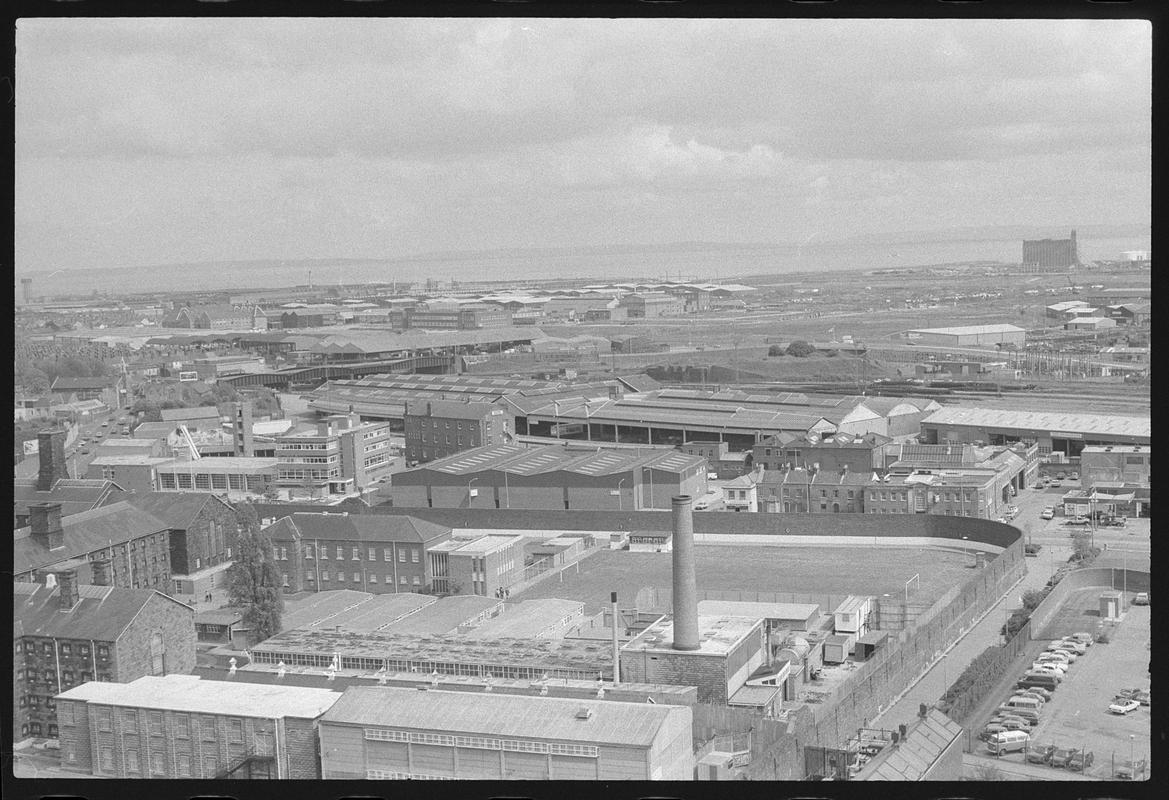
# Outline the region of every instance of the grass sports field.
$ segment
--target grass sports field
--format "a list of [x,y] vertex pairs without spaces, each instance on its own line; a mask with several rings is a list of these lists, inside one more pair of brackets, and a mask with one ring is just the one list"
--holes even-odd
[[[928,604],[971,575],[972,555],[936,548],[877,547],[849,548],[842,547],[695,545],[698,590],[701,599],[703,591],[796,593],[803,595],[903,595],[905,582],[916,573],[920,575],[920,587],[912,591],[909,602]],[[603,550],[581,564],[579,575],[572,566],[563,573],[563,582],[556,574],[511,599],[558,598],[585,601],[587,612],[596,612],[608,606],[610,591],[617,591],[622,606],[631,605],[642,587],[656,587],[660,603],[669,601],[671,580],[671,554]],[[789,602],[790,598],[778,597],[776,601]]]

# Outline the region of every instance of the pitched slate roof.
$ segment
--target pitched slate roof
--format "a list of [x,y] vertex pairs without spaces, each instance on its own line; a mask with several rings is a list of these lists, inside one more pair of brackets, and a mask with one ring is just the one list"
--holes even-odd
[[59,503],[63,506],[61,511],[63,518],[94,509],[118,500],[125,490],[113,481],[102,479],[60,479],[54,483],[52,489],[46,492],[37,490],[35,479],[16,479],[13,483],[14,516],[28,516],[30,504],[44,502]]
[[54,392],[83,390],[102,389],[114,386],[118,380],[114,377],[100,377],[57,377],[52,383],[50,390]]
[[[856,779],[865,780],[921,781],[927,772],[947,748],[964,732],[963,728],[937,709],[931,707],[926,716],[910,727],[906,738],[895,747],[890,746],[881,751]],[[960,776],[948,776],[956,780]]]
[[117,544],[151,534],[170,530],[166,523],[124,501],[63,518],[64,548],[51,551],[43,543],[32,536],[30,527],[21,528],[14,533],[13,548],[13,573],[18,574],[57,563],[68,558],[81,557],[113,544]]
[[85,585],[78,586],[80,601],[75,608],[67,612],[59,610],[58,602],[60,586],[49,588],[40,583],[13,583],[14,618],[25,636],[71,638],[110,642],[116,641],[133,619],[154,596],[188,610],[193,618],[194,610],[176,600],[154,590]]
[[231,505],[216,495],[206,492],[135,492],[126,495],[125,501],[165,523],[170,529],[183,530],[188,529],[198,514],[210,504],[219,504],[231,510]]
[[397,517],[385,516],[360,516],[320,513],[296,513],[279,521],[265,530],[271,539],[282,535],[309,540],[352,540],[370,542],[412,542],[426,544],[449,537],[452,530],[448,527],[406,516]]
[[175,422],[188,420],[203,419],[213,420],[218,424],[220,416],[215,406],[209,406],[207,407],[201,407],[174,409],[161,409],[161,417],[163,422]]

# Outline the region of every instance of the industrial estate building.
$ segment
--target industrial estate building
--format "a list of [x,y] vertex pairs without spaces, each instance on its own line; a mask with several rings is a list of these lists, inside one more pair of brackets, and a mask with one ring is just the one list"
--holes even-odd
[[1010,324],[989,325],[963,326],[939,328],[915,329],[908,332],[909,338],[921,344],[954,347],[980,347],[1008,345],[1020,348],[1026,343],[1026,330]]
[[352,687],[320,720],[322,778],[329,779],[369,779],[690,780],[693,776],[692,710],[684,706],[434,690],[423,692],[393,687]]
[[322,496],[361,492],[389,474],[392,463],[389,426],[383,423],[362,423],[353,412],[346,415],[332,415],[320,421],[316,430],[285,434],[276,438],[277,484],[285,488]]
[[950,407],[938,410],[921,421],[922,442],[927,444],[977,442],[999,445],[1028,441],[1037,443],[1040,457],[1059,451],[1067,457],[1078,456],[1086,445],[1151,444],[1150,417],[1015,411],[995,409]]
[[317,728],[321,716],[343,696],[327,689],[204,681],[197,676],[171,674],[164,677],[147,676],[125,683],[89,682],[56,695],[60,732],[61,761],[64,768],[107,778],[256,778],[312,780],[320,778]]
[[528,448],[510,443],[473,449],[395,475],[390,493],[395,507],[444,508],[610,509],[631,510],[669,507],[670,497],[681,492],[698,495],[706,493],[706,459],[670,450],[635,451],[554,444]]
[[1074,267],[1080,264],[1075,230],[1072,230],[1069,239],[1056,239],[1024,240],[1022,246],[1022,267],[1040,270],[1062,269]]

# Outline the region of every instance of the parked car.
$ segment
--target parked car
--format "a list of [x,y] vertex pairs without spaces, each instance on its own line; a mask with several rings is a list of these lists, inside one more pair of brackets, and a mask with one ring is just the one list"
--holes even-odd
[[1072,754],[1068,760],[1066,765],[1068,769],[1082,772],[1087,768],[1091,766],[1094,760],[1094,751],[1076,750]]
[[1064,525],[1074,525],[1078,526],[1087,525],[1091,522],[1087,516],[1076,515],[1065,521]]
[[1021,731],[1007,731],[995,735],[987,743],[987,750],[994,755],[1000,755],[1007,752],[1018,752],[1024,750],[1029,742],[1030,738],[1029,734]]
[[1068,647],[1061,646],[1057,648],[1047,651],[1038,657],[1041,661],[1046,657],[1063,661],[1067,663],[1074,663],[1080,655]]
[[1051,650],[1057,649],[1064,650],[1069,650],[1083,656],[1088,646],[1083,643],[1070,638],[1066,638],[1052,643],[1048,649]]
[[1132,699],[1135,700],[1144,706],[1151,706],[1151,691],[1141,691],[1133,695]]
[[1044,508],[1039,517],[1044,520],[1050,520],[1054,518],[1055,514],[1055,510],[1053,506],[1049,506]]
[[1119,766],[1115,768],[1114,777],[1118,779],[1131,780],[1144,777],[1146,766],[1146,760],[1126,760]]
[[1133,605],[1149,605],[1149,594],[1145,592],[1138,592],[1135,596],[1133,600]]
[[1075,751],[1068,748],[1056,748],[1052,753],[1049,759],[1049,764],[1054,767],[1065,767]]
[[1065,637],[1066,640],[1076,641],[1086,646],[1091,646],[1095,640],[1093,634],[1085,632],[1078,632]]
[[1077,481],[1081,478],[1080,477],[1078,472],[1073,472],[1067,477],[1071,480],[1073,481]]
[[1053,479],[1046,485],[1050,488],[1060,488],[1062,483],[1058,480]]
[[1141,704],[1138,700],[1130,699],[1118,699],[1107,708],[1110,713],[1121,715],[1125,715],[1135,710],[1139,709]]
[[1027,749],[1026,761],[1030,763],[1046,764],[1050,762],[1052,755],[1056,749],[1055,745],[1042,745],[1032,746]]
[[1008,730],[1001,725],[996,723],[990,723],[979,733],[978,737],[985,742],[997,734]]
[[1038,661],[1033,663],[1031,672],[1045,673],[1057,675],[1061,678],[1066,675],[1067,670],[1067,666],[1062,664],[1056,664],[1048,662],[1040,662]]
[[695,502],[693,507],[695,511],[706,510],[709,508],[709,501],[704,499],[700,499]]
[[1028,722],[1018,717],[1007,717],[1005,718],[997,718],[991,721],[1001,726],[1007,731],[1018,731],[1025,732],[1029,730],[1030,726]]
[[1067,474],[1065,472],[1061,471],[1057,473],[1056,477],[1058,480],[1062,480],[1066,478],[1067,478]]
[[1032,687],[1025,689],[1017,689],[1015,694],[1037,696],[1043,699],[1045,702],[1050,700],[1054,693],[1048,689],[1041,687]]
[[1049,698],[1036,689],[1017,689],[1012,693],[1012,698],[1028,698],[1036,700],[1043,704],[1047,702]]

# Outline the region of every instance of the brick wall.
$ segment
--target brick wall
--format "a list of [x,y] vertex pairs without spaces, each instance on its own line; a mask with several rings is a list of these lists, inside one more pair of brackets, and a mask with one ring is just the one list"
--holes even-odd
[[281,726],[284,734],[281,749],[284,761],[285,775],[288,779],[316,780],[322,777],[317,723],[313,720],[298,718],[285,718]]
[[95,666],[97,676],[106,679],[113,679],[113,644],[108,642],[92,642],[88,640],[56,640],[46,637],[22,637],[21,644],[22,653],[14,654],[14,662],[17,666],[14,683],[14,711],[13,724],[15,740],[30,736],[56,736],[57,718],[53,696],[85,681],[95,679]]
[[61,719],[59,740],[61,764],[62,768],[87,773],[93,773],[93,762],[89,722],[88,703],[77,701],[61,701],[58,705],[58,714]]
[[176,574],[187,574],[228,561],[227,548],[235,549],[239,529],[234,510],[220,502],[206,502],[185,530],[172,532],[170,549],[171,567]]
[[621,680],[640,683],[655,683],[697,686],[699,703],[725,703],[727,699],[727,663],[724,657],[672,651],[635,652],[623,650],[620,655]]
[[154,594],[146,603],[115,644],[112,680],[119,682],[128,682],[142,676],[155,674],[152,664],[152,642],[155,634],[159,634],[165,655],[165,674],[188,674],[194,669],[196,636],[193,609],[165,596]]

